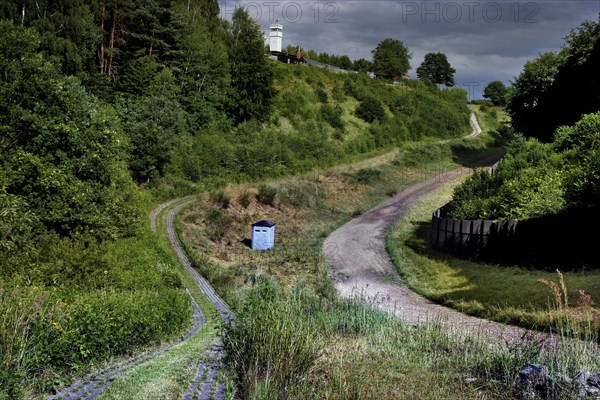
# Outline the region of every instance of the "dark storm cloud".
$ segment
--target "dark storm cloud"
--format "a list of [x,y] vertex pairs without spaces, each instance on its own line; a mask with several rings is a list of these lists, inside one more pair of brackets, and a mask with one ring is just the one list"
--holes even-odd
[[471,96],[480,97],[482,86],[493,80],[501,80],[506,83],[520,72],[525,62],[536,57],[540,52],[560,50],[564,36],[586,19],[596,20],[600,11],[600,0],[540,1],[334,1],[327,2],[283,1],[258,0],[260,1],[221,2],[221,15],[228,19],[236,6],[244,6],[266,31],[271,21],[278,20],[284,24],[284,45],[293,44],[308,49],[336,54],[348,54],[352,59],[363,58],[370,59],[372,49],[382,40],[388,37],[402,40],[413,54],[411,76],[416,77],[414,70],[422,61],[425,53],[443,51],[457,71],[456,80],[458,86],[476,88]]

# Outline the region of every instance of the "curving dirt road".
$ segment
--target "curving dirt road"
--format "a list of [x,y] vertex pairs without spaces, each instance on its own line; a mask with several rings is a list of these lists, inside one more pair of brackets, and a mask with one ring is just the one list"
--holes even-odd
[[[461,168],[456,170],[440,174],[428,180],[412,186],[378,206],[347,223],[329,235],[323,245],[323,252],[327,261],[334,271],[334,283],[339,294],[344,298],[361,297],[367,299],[380,308],[394,314],[411,324],[424,324],[428,322],[435,322],[443,325],[450,329],[460,327],[459,331],[494,340],[509,342],[520,340],[525,336],[534,336],[545,340],[545,335],[524,329],[470,316],[433,302],[409,289],[401,280],[386,250],[386,236],[391,228],[409,209],[416,200],[440,187],[450,181],[470,172],[469,168]],[[473,138],[481,134],[482,130],[473,112],[469,120],[473,131],[465,138]]]
[[470,116],[470,125],[472,128],[472,133],[465,137],[467,139],[473,138],[478,136],[483,132],[481,127],[480,126],[476,117],[475,113],[472,112]]
[[378,307],[394,314],[411,324],[440,323],[448,328],[458,328],[462,331],[492,339],[512,342],[532,333],[528,330],[469,316],[457,311],[437,304],[415,293],[402,283],[386,250],[386,238],[387,234],[396,221],[403,216],[417,199],[438,188],[447,182],[470,171],[466,167],[461,169],[444,173],[407,189],[380,205],[350,221],[332,233],[324,242],[323,251],[327,261],[334,271],[334,283],[340,295],[345,298],[351,298],[356,296],[365,297]]

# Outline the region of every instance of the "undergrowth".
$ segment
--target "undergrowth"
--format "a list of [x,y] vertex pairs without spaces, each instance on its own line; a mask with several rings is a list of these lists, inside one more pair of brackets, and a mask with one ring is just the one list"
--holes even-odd
[[[377,309],[377,304],[361,297],[323,302],[300,282],[288,291],[280,290],[272,279],[263,276],[256,281],[244,307],[239,313],[237,323],[227,331],[225,343],[229,364],[237,371],[244,399],[295,399],[318,398],[336,399],[401,398],[455,398],[459,399],[482,398],[519,398],[523,395],[519,372],[527,363],[544,364],[552,374],[571,377],[582,371],[600,371],[596,345],[587,338],[583,341],[574,341],[563,335],[559,335],[555,346],[546,346],[535,334],[503,343],[490,344],[486,338],[466,328],[451,328],[442,320],[432,320],[419,327],[410,326],[386,312]],[[574,387],[564,387],[546,398],[561,399],[574,395]]]

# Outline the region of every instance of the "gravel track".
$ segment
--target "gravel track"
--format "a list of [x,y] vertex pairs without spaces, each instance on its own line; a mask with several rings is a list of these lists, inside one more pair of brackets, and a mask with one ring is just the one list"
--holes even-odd
[[433,178],[410,187],[378,206],[360,216],[353,219],[329,235],[322,246],[326,260],[333,269],[335,287],[343,298],[364,297],[380,308],[394,314],[411,324],[418,325],[435,322],[449,329],[459,332],[465,332],[494,341],[505,342],[515,342],[531,336],[544,340],[549,337],[541,333],[528,330],[466,315],[453,309],[437,304],[410,290],[401,280],[386,250],[386,236],[391,228],[409,209],[414,202],[448,182],[468,172],[467,167],[441,174]]
[[[177,341],[161,348],[143,353],[107,368],[88,375],[72,384],[54,395],[48,397],[48,400],[66,399],[71,400],[91,400],[95,399],[105,392],[114,381],[128,373],[135,367],[150,361],[172,349],[186,342],[196,335],[205,323],[206,318],[199,305],[189,292],[192,304],[194,320],[193,326],[184,337]],[[226,324],[230,324],[233,319],[233,312],[224,300],[219,296],[208,282],[193,269],[178,239],[175,227],[175,218],[179,211],[193,201],[194,195],[183,198],[173,199],[158,206],[150,213],[150,227],[156,233],[158,216],[164,209],[169,209],[166,218],[166,228],[170,242],[180,261],[188,271],[200,289],[213,304]],[[224,399],[226,392],[226,385],[219,383],[215,383],[215,375],[224,352],[220,339],[219,342],[211,348],[209,357],[201,357],[197,368],[197,372],[184,398],[190,400],[196,398],[203,400],[209,400],[214,393],[214,399]]]
[[472,112],[470,116],[470,124],[472,128],[472,133],[465,137],[466,139],[470,139],[478,136],[483,132],[481,127],[480,126],[476,117],[475,113]]
[[183,198],[176,198],[161,204],[154,209],[150,214],[150,226],[153,232],[157,233],[157,218],[160,212],[176,203],[191,199],[196,196],[188,196]]

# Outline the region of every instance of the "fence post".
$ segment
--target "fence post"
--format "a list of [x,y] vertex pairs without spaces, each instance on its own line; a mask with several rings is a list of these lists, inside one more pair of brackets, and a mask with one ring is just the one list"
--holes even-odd
[[438,233],[440,222],[440,218],[435,215],[437,213],[434,213],[432,217],[431,239],[431,243],[435,249],[437,247],[437,243]]

